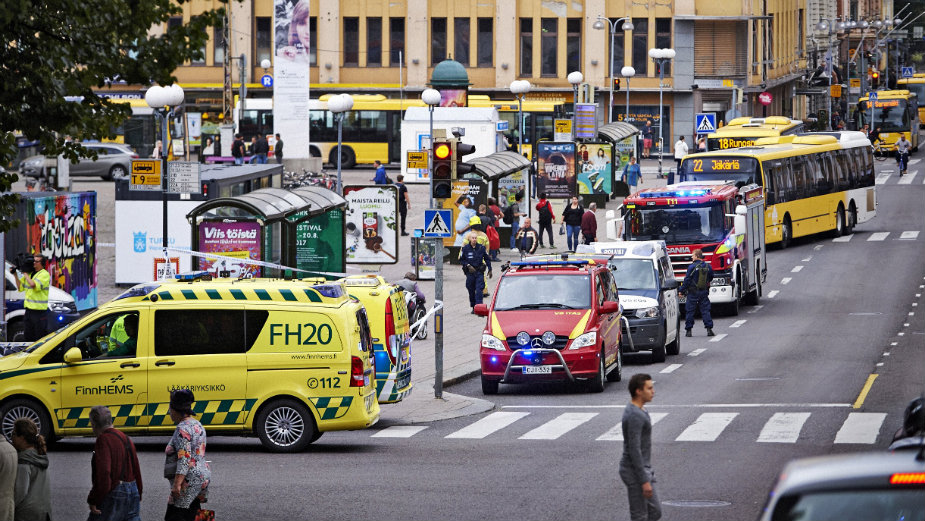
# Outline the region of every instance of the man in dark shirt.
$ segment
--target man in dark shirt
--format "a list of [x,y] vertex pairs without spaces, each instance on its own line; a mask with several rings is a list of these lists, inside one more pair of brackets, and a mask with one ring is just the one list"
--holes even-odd
[[106,406],[96,406],[90,409],[89,418],[92,429],[97,438],[91,464],[93,485],[87,499],[91,514],[90,519],[98,519],[128,521],[140,521],[140,504],[142,493],[142,478],[138,459],[134,444],[128,436],[113,427],[111,413]]
[[398,188],[398,197],[400,220],[401,237],[410,235],[406,231],[406,218],[408,210],[410,207],[410,199],[407,187],[404,183],[404,175],[397,175],[395,186]]
[[[713,329],[713,323],[711,315],[711,304],[709,298],[710,284],[714,277],[711,265],[703,260],[703,253],[701,249],[695,249],[692,253],[693,262],[688,268],[683,282],[679,290],[679,294],[686,295],[685,309],[686,315],[685,329],[687,338],[692,336],[692,330],[695,320],[695,311],[699,308],[708,336],[715,336]],[[701,270],[704,270],[705,277],[700,276]]]
[[263,135],[259,135],[256,139],[253,152],[255,153],[256,157],[256,164],[266,164],[269,151],[269,146],[267,138]]
[[483,291],[485,287],[484,274],[486,270],[490,279],[492,275],[491,260],[486,248],[478,242],[478,233],[471,231],[468,235],[468,242],[462,247],[460,256],[463,270],[466,277],[466,287],[468,291],[471,311],[474,315],[474,305],[483,303]]
[[655,476],[651,464],[651,438],[652,422],[644,406],[654,398],[654,384],[650,375],[641,373],[631,376],[628,388],[632,398],[630,403],[626,405],[622,419],[622,430],[624,441],[623,453],[619,466],[619,474],[627,489],[628,493],[631,521],[655,521],[661,518],[661,506],[654,488]]
[[274,155],[277,163],[282,165],[283,159],[283,148],[284,144],[280,134],[278,132],[275,136],[276,140],[274,148]]
[[243,136],[240,134],[236,134],[231,149],[232,156],[233,156],[235,165],[242,165],[245,153],[245,145],[243,141]]

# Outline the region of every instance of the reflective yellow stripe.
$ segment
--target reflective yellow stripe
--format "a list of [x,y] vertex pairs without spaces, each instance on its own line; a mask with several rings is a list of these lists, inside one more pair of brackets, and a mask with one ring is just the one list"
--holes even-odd
[[590,317],[591,311],[592,310],[588,310],[583,317],[577,324],[570,334],[568,339],[574,339],[584,333],[587,326],[587,323]]

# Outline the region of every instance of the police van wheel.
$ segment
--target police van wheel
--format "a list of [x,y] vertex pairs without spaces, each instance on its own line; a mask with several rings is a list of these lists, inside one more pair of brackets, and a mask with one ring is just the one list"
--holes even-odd
[[8,324],[8,341],[13,342],[23,342],[25,334],[24,333],[24,321],[20,319],[21,320],[16,320]]
[[680,353],[681,337],[681,323],[679,318],[677,322],[676,331],[676,337],[674,341],[666,345],[666,351],[668,355],[677,355]]
[[53,441],[53,431],[50,419],[43,406],[33,400],[25,399],[16,399],[6,402],[0,409],[0,430],[9,441],[15,421],[21,418],[29,418],[37,425],[39,432],[49,444]]
[[281,399],[267,405],[261,409],[256,419],[256,428],[258,436],[265,448],[273,452],[289,453],[302,451],[309,444],[318,438],[314,420],[309,410],[302,404],[293,400]]
[[668,328],[666,322],[665,327],[665,332],[663,340],[657,345],[652,347],[651,356],[651,361],[654,363],[661,363],[665,362],[666,358],[666,347]]
[[589,382],[589,391],[593,393],[599,393],[604,391],[605,385],[605,379],[606,375],[603,349],[600,354],[597,374]]
[[490,380],[482,376],[481,381],[482,391],[484,395],[494,395],[498,393],[499,386],[499,382],[496,380]]

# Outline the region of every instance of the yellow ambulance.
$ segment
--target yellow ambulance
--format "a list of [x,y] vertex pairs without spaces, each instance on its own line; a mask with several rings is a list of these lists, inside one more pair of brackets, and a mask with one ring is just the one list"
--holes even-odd
[[[85,317],[35,343],[26,351],[0,358],[0,427],[6,436],[17,418],[32,417],[46,438],[92,435],[88,411],[95,405],[109,406],[116,427],[132,435],[170,434],[174,428],[167,412],[170,392],[181,387],[192,390],[196,398],[193,409],[210,434],[256,434],[268,451],[299,452],[327,431],[362,429],[377,423],[379,412],[374,375],[373,343],[365,308],[347,295],[342,284],[270,279],[210,279],[202,274],[187,280],[139,284]],[[112,334],[117,322],[125,333]]]

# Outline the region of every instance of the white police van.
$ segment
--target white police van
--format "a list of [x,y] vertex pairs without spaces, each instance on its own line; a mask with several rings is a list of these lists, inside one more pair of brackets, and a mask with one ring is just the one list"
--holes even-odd
[[624,241],[596,242],[586,246],[579,246],[578,253],[592,253],[612,255],[609,263],[618,288],[624,317],[623,332],[623,352],[650,350],[653,362],[664,362],[667,354],[676,355],[680,353],[681,324],[678,295],[679,282],[675,279],[665,241],[658,240],[647,241]]

